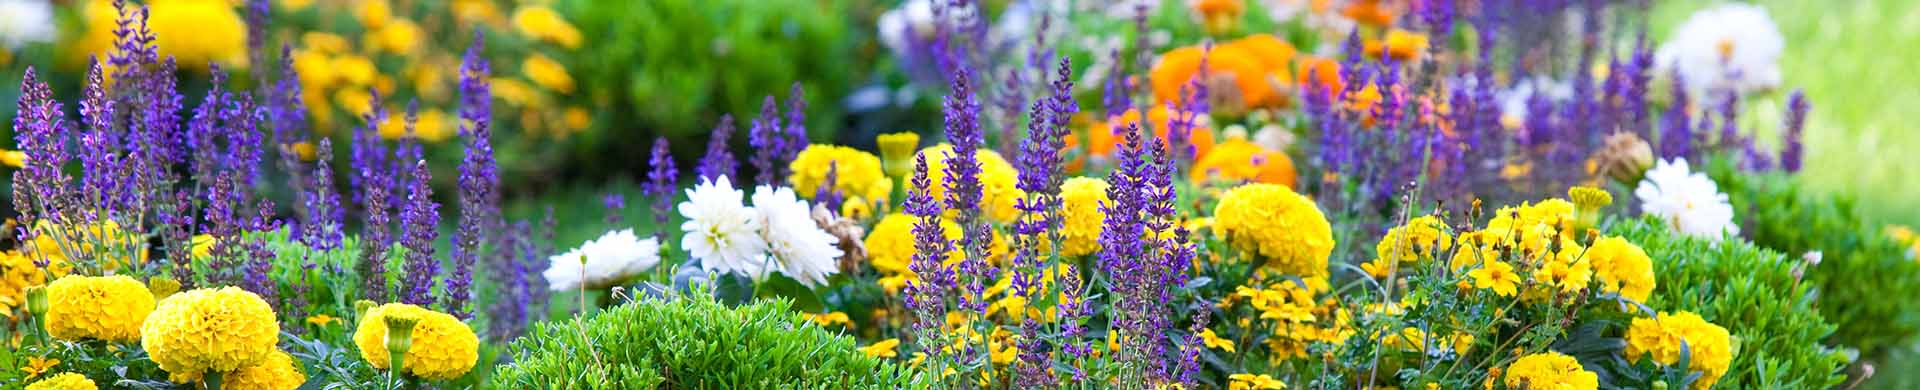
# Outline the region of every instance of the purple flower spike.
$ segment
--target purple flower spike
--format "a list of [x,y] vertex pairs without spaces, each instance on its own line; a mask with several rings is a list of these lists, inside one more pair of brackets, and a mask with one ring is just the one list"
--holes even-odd
[[623,212],[626,207],[626,202],[623,195],[615,192],[609,192],[602,195],[601,201],[603,206],[603,221],[610,226],[617,226],[623,223]]
[[777,161],[790,161],[798,155],[810,142],[805,122],[805,111],[807,104],[803,88],[801,83],[795,82],[792,87],[788,102],[784,130],[786,141]]
[[731,177],[739,177],[735,174],[737,161],[732,154],[729,142],[729,138],[735,129],[733,116],[724,114],[712,133],[706,151],[697,168],[697,172],[701,180],[714,180],[722,176]]
[[432,200],[432,188],[429,184],[431,172],[424,161],[416,161],[413,165],[406,201],[402,208],[402,245],[405,249],[405,278],[403,303],[418,305],[432,305],[435,301],[432,290],[439,273],[439,262],[434,258],[435,244],[438,238],[439,205]]
[[770,95],[765,98],[760,116],[752,121],[749,136],[750,145],[755,149],[751,162],[756,170],[756,184],[776,185],[775,179],[782,176],[777,173],[776,160],[785,149],[787,141],[783,135],[775,99]]
[[1780,160],[1782,168],[1789,172],[1797,172],[1802,168],[1804,128],[1806,117],[1810,109],[1810,105],[1804,95],[1804,91],[1796,90],[1788,97],[1788,109],[1785,122],[1784,148],[1780,153]]
[[490,140],[491,89],[488,81],[489,65],[481,54],[482,38],[478,32],[463,61],[460,89],[461,99],[462,133],[466,139],[466,155],[461,164],[459,177],[460,225],[456,231],[452,256],[455,269],[446,281],[446,307],[449,313],[461,318],[471,318],[471,312],[467,306],[470,299],[473,267],[480,259],[482,244],[492,241],[486,232],[497,232],[502,228],[499,213],[499,187],[498,170]]
[[667,137],[657,137],[653,145],[647,184],[643,189],[644,194],[652,200],[651,207],[655,225],[655,237],[661,242],[668,242],[666,237],[670,228],[668,224],[673,203],[678,175]]
[[301,225],[301,241],[309,247],[318,251],[329,251],[341,248],[344,235],[339,197],[333,188],[333,177],[330,161],[332,157],[332,145],[329,138],[321,138],[317,147],[316,163],[304,201],[307,213],[305,223]]

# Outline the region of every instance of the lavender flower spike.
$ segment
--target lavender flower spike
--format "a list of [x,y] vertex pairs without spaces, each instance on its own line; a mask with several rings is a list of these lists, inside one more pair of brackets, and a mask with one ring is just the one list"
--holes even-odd
[[775,161],[786,148],[786,140],[782,132],[775,99],[770,95],[765,98],[760,116],[752,120],[749,136],[750,145],[755,149],[751,162],[756,171],[756,184],[774,185],[778,176]]
[[667,138],[659,137],[655,140],[649,164],[648,181],[643,191],[652,201],[650,205],[655,224],[655,237],[661,242],[669,242],[666,238],[669,227],[669,221],[678,175]]
[[434,258],[435,244],[438,238],[438,226],[440,219],[437,203],[432,200],[432,187],[426,183],[430,182],[431,172],[424,161],[417,161],[413,166],[406,202],[402,209],[402,245],[406,250],[405,256],[404,295],[401,302],[416,305],[432,305],[435,301],[432,290],[439,271],[439,262]]
[[805,112],[807,105],[803,88],[801,83],[795,82],[792,87],[787,105],[787,109],[784,129],[784,136],[787,140],[784,144],[777,161],[790,161],[810,143],[805,123]]
[[733,116],[729,115],[723,115],[719,123],[712,132],[705,155],[701,158],[696,170],[701,180],[713,180],[723,176],[730,177],[737,177],[735,167],[737,161],[732,154],[729,143],[729,138],[735,129]]
[[461,214],[452,254],[454,269],[446,281],[446,307],[449,313],[461,318],[471,318],[467,303],[470,299],[474,265],[479,262],[482,244],[490,241],[487,233],[502,229],[498,207],[498,170],[490,140],[491,89],[488,81],[489,65],[479,52],[482,47],[482,37],[476,32],[475,40],[463,60],[460,88],[461,98],[462,133],[467,138],[466,155],[461,164],[458,180]]
[[341,248],[344,235],[341,219],[341,208],[338,194],[334,192],[332,170],[329,163],[332,158],[332,145],[329,138],[321,138],[318,145],[316,163],[304,202],[307,214],[305,222],[301,227],[301,241],[309,247],[318,251],[328,251]]
[[1789,172],[1797,172],[1802,168],[1804,127],[1806,118],[1811,106],[1806,99],[1802,90],[1796,90],[1788,97],[1788,109],[1785,122],[1784,148],[1780,153],[1780,160],[1782,168]]

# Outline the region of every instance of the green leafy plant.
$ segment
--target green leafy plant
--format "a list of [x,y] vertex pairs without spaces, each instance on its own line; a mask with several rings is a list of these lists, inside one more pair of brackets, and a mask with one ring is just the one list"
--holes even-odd
[[1659,284],[1646,304],[1664,311],[1691,311],[1729,330],[1737,340],[1737,356],[1720,384],[1724,388],[1831,388],[1845,378],[1840,371],[1849,361],[1845,354],[1822,343],[1837,328],[1820,314],[1814,303],[1814,282],[1800,278],[1799,261],[1775,251],[1734,240],[1716,242],[1675,234],[1655,218],[1614,222],[1606,234],[1621,236],[1640,245],[1653,260]]
[[1818,251],[1822,261],[1808,270],[1807,277],[1818,293],[1818,307],[1824,315],[1839,326],[1832,339],[1838,344],[1859,349],[1866,356],[1878,356],[1889,348],[1909,344],[1920,331],[1920,300],[1886,298],[1920,296],[1920,264],[1907,256],[1906,249],[1883,234],[1883,229],[1868,222],[1852,198],[1806,191],[1790,176],[1778,174],[1736,174],[1730,169],[1717,169],[1713,173],[1717,182],[1723,183],[1737,214],[1743,216],[1743,228],[1756,244],[1795,256]]
[[610,308],[591,317],[536,324],[527,335],[511,344],[512,362],[495,370],[491,385],[498,388],[552,388],[577,389],[669,387],[674,388],[899,388],[912,386],[915,374],[906,368],[857,353],[850,338],[833,334],[800,318],[786,299],[763,300],[730,309],[714,299],[708,290],[665,298],[646,298]]

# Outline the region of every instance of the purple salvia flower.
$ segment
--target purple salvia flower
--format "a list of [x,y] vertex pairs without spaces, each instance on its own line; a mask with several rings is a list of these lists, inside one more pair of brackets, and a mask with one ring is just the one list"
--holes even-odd
[[[247,222],[243,215],[242,202],[233,172],[219,172],[212,178],[206,191],[204,217],[206,226],[202,229],[212,237],[213,243],[209,251],[210,261],[207,268],[215,272],[206,279],[213,285],[233,284],[232,270],[251,265],[241,260],[249,256],[243,242],[242,232]],[[266,272],[247,269],[248,279],[254,278],[253,272]],[[263,290],[248,288],[252,292],[266,294]],[[251,284],[257,288],[261,284]]]
[[1684,81],[1679,73],[1675,71],[1673,75],[1672,90],[1672,100],[1666,113],[1662,116],[1662,120],[1658,152],[1662,159],[1691,156],[1691,131],[1692,121],[1690,117],[1689,101]]
[[387,114],[377,91],[371,91],[370,110],[362,116],[363,125],[354,127],[351,137],[349,161],[353,174],[348,175],[348,182],[351,187],[352,199],[355,204],[363,209],[372,209],[367,198],[373,187],[381,187],[382,191],[390,193],[393,187],[390,164],[387,159],[391,153],[378,134],[378,126],[385,121]]
[[783,143],[784,149],[780,151],[779,161],[790,161],[796,157],[798,153],[805,149],[810,143],[805,122],[805,111],[807,104],[803,88],[801,83],[795,82],[791,88],[785,120],[784,133],[787,140]]
[[1740,146],[1742,141],[1737,121],[1738,115],[1738,104],[1739,94],[1728,90],[1722,97],[1717,106],[1717,111],[1720,115],[1721,127],[1717,141],[1720,148],[1727,149]]
[[[246,13],[244,17],[247,33],[246,42],[250,63],[254,66],[263,67],[267,66],[269,57],[266,47],[266,41],[268,37],[266,30],[270,22],[269,16],[270,5],[268,0],[248,0],[246,6]],[[269,71],[253,72],[256,89],[259,93],[257,99],[267,100],[271,87]]]
[[1636,40],[1633,51],[1625,63],[1625,68],[1621,70],[1626,80],[1622,88],[1626,89],[1621,94],[1625,125],[1631,132],[1644,138],[1649,138],[1647,99],[1653,71],[1653,60],[1652,51],[1648,48],[1645,35],[1643,31]]
[[696,170],[701,180],[714,180],[720,177],[738,177],[735,173],[736,160],[732,154],[728,140],[734,131],[734,121],[731,115],[723,115],[719,123],[712,132],[705,155],[700,160]]
[[[268,240],[261,235],[257,234],[249,237],[236,237],[245,241],[241,250],[243,254],[239,260],[247,269],[244,282],[246,286],[252,286],[248,290],[255,293],[268,302],[276,302],[279,295],[277,283],[268,276],[274,267],[275,254],[268,244]],[[246,223],[246,229],[256,233],[264,233],[277,230],[280,225],[273,218],[273,202],[264,199],[259,202],[253,218]],[[304,318],[304,284],[297,281],[293,285],[296,289],[294,296],[296,305],[286,305],[289,318]]]
[[406,201],[401,211],[402,225],[402,245],[405,249],[405,294],[401,302],[416,305],[430,305],[434,303],[432,288],[439,271],[439,262],[434,258],[435,242],[438,238],[439,206],[431,199],[432,189],[428,183],[432,174],[424,161],[417,161],[413,166]]
[[906,307],[913,313],[912,331],[919,350],[934,356],[929,361],[936,365],[946,363],[945,303],[949,291],[954,288],[953,270],[944,264],[948,253],[952,250],[953,244],[947,237],[942,221],[944,210],[940,201],[931,196],[932,185],[925,154],[915,155],[915,170],[910,182],[904,206],[906,214],[918,217],[912,229],[916,247],[908,268],[921,277],[916,281],[909,281],[902,291]]
[[603,208],[603,220],[607,225],[616,226],[623,224],[623,213],[626,207],[626,202],[624,196],[618,193],[611,192],[602,195],[601,201]]
[[1810,109],[1810,105],[1806,99],[1802,90],[1796,90],[1789,95],[1783,140],[1784,146],[1780,154],[1780,162],[1783,169],[1790,173],[1798,172],[1802,168],[1804,128],[1806,117]]
[[330,139],[324,137],[319,140],[315,165],[310,184],[304,200],[307,213],[305,224],[301,225],[300,241],[316,251],[329,251],[341,248],[344,235],[339,197],[334,191],[332,170],[330,165],[332,145]]
[[816,191],[814,199],[817,204],[823,205],[829,210],[839,210],[843,202],[842,195],[837,188],[838,174],[838,161],[830,161],[828,170]]
[[[952,146],[952,155],[946,157],[943,185],[946,189],[945,207],[960,212],[956,220],[967,234],[986,228],[978,208],[984,198],[984,187],[981,181],[981,164],[977,157],[977,150],[985,143],[978,119],[980,107],[973,92],[967,75],[963,73],[955,76],[951,95],[946,98],[944,103],[945,133]],[[963,234],[962,245],[977,244],[986,245],[991,239],[990,235],[971,236]]]
[[1100,206],[1104,215],[1103,228],[1098,240],[1101,245],[1099,260],[1106,274],[1113,276],[1110,291],[1114,301],[1110,315],[1111,327],[1127,340],[1114,357],[1117,361],[1130,363],[1134,367],[1153,367],[1156,356],[1147,353],[1149,321],[1138,301],[1131,298],[1139,296],[1152,277],[1149,273],[1146,249],[1148,244],[1141,241],[1147,232],[1143,215],[1147,200],[1147,177],[1154,168],[1150,166],[1138,124],[1129,124],[1125,135],[1126,143],[1120,150],[1118,165],[1108,179],[1110,185],[1107,192],[1110,203]]
[[1443,39],[1451,34],[1454,22],[1455,13],[1453,0],[1418,0],[1413,3],[1419,14],[1423,23],[1428,26],[1437,42],[1444,43],[1448,39]]
[[[71,206],[66,197],[71,193],[69,179],[61,169],[68,161],[67,136],[61,104],[53,98],[50,87],[39,80],[34,68],[29,66],[24,73],[13,125],[17,147],[30,156],[24,168],[13,175],[13,199],[15,210],[20,212],[20,240],[29,240],[41,233],[31,227],[39,220],[61,220],[61,209]],[[33,259],[38,263],[47,259]]]
[[[488,81],[489,65],[479,52],[483,46],[481,35],[476,31],[475,39],[464,57],[460,84],[461,98],[462,133],[467,140],[466,155],[461,164],[459,177],[460,225],[456,232],[452,255],[454,270],[445,283],[445,305],[449,313],[459,318],[470,318],[472,313],[468,307],[473,279],[473,267],[480,259],[483,244],[492,241],[487,232],[500,230],[498,169],[491,144],[491,89]],[[509,258],[503,256],[496,260],[504,261]]]
[[1104,88],[1102,101],[1105,111],[1105,116],[1109,118],[1120,115],[1132,107],[1130,87],[1128,85],[1127,75],[1124,71],[1124,58],[1117,49],[1111,52],[1111,60],[1114,64],[1113,73],[1107,76]]
[[363,256],[356,265],[356,269],[362,278],[361,290],[366,299],[381,302],[387,301],[389,286],[387,274],[388,252],[393,245],[392,230],[390,223],[390,205],[389,186],[385,183],[392,180],[393,173],[383,168],[377,169],[368,169],[355,176],[365,175],[368,185],[363,188],[365,203],[363,207],[365,219],[361,234],[362,244],[367,250],[361,252]]
[[1000,93],[997,99],[993,99],[995,113],[1001,130],[995,134],[997,142],[995,150],[1000,153],[1009,155],[1015,152],[1021,139],[1017,129],[1020,112],[1026,104],[1024,95],[1021,89],[1025,83],[1021,76],[1024,68],[1016,67],[1009,67],[1002,84]]
[[777,112],[777,105],[773,96],[769,95],[764,98],[761,114],[752,121],[749,136],[750,145],[755,149],[751,162],[756,170],[756,184],[776,185],[775,179],[779,178],[775,161],[786,147],[786,142]]
[[[159,61],[158,48],[154,42],[157,38],[148,26],[149,9],[143,5],[135,9],[128,6],[125,0],[114,0],[113,5],[117,12],[116,26],[113,32],[115,36],[115,48],[109,55],[109,61],[117,70],[114,79],[132,82],[140,79],[141,67],[133,65],[153,64]],[[130,86],[135,84],[124,84]]]
[[[133,177],[127,172],[122,171],[123,161],[118,152],[119,134],[113,129],[113,120],[118,110],[104,88],[102,69],[97,61],[90,58],[82,100],[79,107],[83,125],[79,140],[80,145],[79,154],[83,175],[81,179],[83,203],[82,218],[91,221],[103,218],[111,218],[131,201]],[[107,215],[87,215],[102,212]],[[141,210],[124,210],[136,212]],[[129,195],[123,198],[121,194]]]
[[[292,184],[294,192],[308,191],[305,181],[301,176],[302,167],[297,154],[291,150],[292,146],[306,141],[306,111],[300,100],[302,92],[297,71],[293,66],[290,45],[281,45],[279,65],[280,78],[273,81],[271,87],[263,86],[262,98],[266,103],[266,120],[271,129],[271,142],[282,171],[290,177],[285,181]],[[254,1],[262,7],[266,1]],[[263,76],[258,79],[264,83],[267,77]],[[255,72],[263,75],[268,72]]]
[[171,274],[186,290],[195,284],[196,273],[193,268],[192,247],[193,226],[194,222],[191,213],[193,205],[192,200],[187,191],[181,190],[155,201],[166,205],[155,209],[155,221],[161,237],[166,243],[165,254],[173,263]]
[[655,224],[655,237],[661,242],[667,242],[667,235],[670,228],[668,224],[675,194],[678,175],[667,137],[657,137],[654,143],[650,160],[647,185],[643,188],[643,192],[651,201],[651,210]]
[[1341,53],[1343,57],[1339,70],[1341,79],[1344,83],[1345,90],[1340,92],[1340,96],[1345,96],[1359,91],[1364,87],[1363,83],[1367,78],[1362,76],[1362,65],[1365,58],[1365,53],[1357,29],[1352,30],[1343,43]]

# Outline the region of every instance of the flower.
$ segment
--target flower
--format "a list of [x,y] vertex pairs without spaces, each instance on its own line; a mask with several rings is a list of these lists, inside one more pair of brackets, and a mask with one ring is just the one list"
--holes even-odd
[[1512,265],[1499,261],[1488,261],[1483,263],[1482,267],[1469,272],[1467,276],[1474,280],[1474,287],[1481,289],[1491,289],[1497,294],[1503,296],[1513,296],[1517,291],[1517,285],[1520,277],[1513,271]]
[[813,144],[800,151],[790,164],[791,175],[787,178],[789,183],[802,198],[813,200],[831,168],[835,175],[833,190],[846,197],[859,197],[872,201],[885,202],[891,195],[893,183],[883,170],[880,158],[862,150],[836,145]]
[[912,160],[914,152],[918,146],[920,138],[918,134],[910,132],[881,134],[876,137],[876,142],[880,151],[886,175],[891,178],[898,179],[906,177],[912,170]]
[[686,191],[688,199],[676,207],[685,219],[681,227],[685,233],[682,238],[681,246],[708,271],[731,272],[753,275],[759,274],[757,259],[767,250],[767,242],[759,235],[763,222],[755,210],[742,204],[744,192],[734,188],[725,175],[711,180],[706,180]]
[[891,338],[878,341],[866,346],[857,347],[857,350],[868,356],[878,358],[894,358],[898,356],[897,348],[900,342],[897,338]]
[[1719,241],[1723,235],[1738,235],[1741,229],[1733,220],[1733,209],[1726,194],[1720,193],[1715,182],[1703,173],[1691,172],[1684,157],[1659,162],[1653,169],[1648,171],[1634,192],[1641,202],[1643,212],[1663,219],[1673,229],[1684,234]]
[[1283,153],[1267,149],[1240,136],[1231,136],[1225,141],[1215,146],[1211,152],[1202,157],[1194,164],[1189,177],[1195,183],[1207,183],[1215,181],[1222,181],[1231,183],[1252,182],[1275,184],[1293,188],[1296,182],[1296,172],[1292,160]]
[[1100,248],[1098,240],[1103,227],[1104,214],[1100,208],[1110,202],[1107,193],[1110,186],[1106,181],[1097,178],[1075,177],[1064,181],[1060,188],[1061,206],[1060,211],[1061,225],[1058,231],[1060,235],[1060,255],[1072,257],[1083,256],[1098,252]]
[[1273,271],[1302,276],[1318,276],[1327,274],[1327,259],[1335,244],[1328,221],[1312,200],[1298,194],[1287,187],[1275,184],[1255,183],[1234,188],[1222,196],[1214,211],[1214,232],[1238,249],[1256,255],[1264,260],[1264,265]]
[[[1116,153],[1119,142],[1124,138],[1126,129],[1135,124],[1145,127],[1150,127],[1162,142],[1168,141],[1172,121],[1176,115],[1187,116],[1183,111],[1169,110],[1165,105],[1155,105],[1146,112],[1147,123],[1142,124],[1140,111],[1136,109],[1129,109],[1104,121],[1097,121],[1087,128],[1085,136],[1085,154],[1096,161],[1105,161]],[[1216,145],[1214,130],[1209,127],[1210,117],[1202,112],[1192,116],[1194,122],[1185,142],[1193,148],[1193,155],[1196,159],[1206,157]],[[1069,136],[1063,140],[1066,147],[1070,149],[1079,148],[1082,141],[1080,136]],[[1068,168],[1077,169],[1084,166],[1085,162],[1077,159],[1069,162]]]
[[1601,281],[1603,291],[1619,293],[1623,297],[1645,303],[1657,285],[1656,276],[1653,270],[1652,261],[1642,248],[1619,237],[1605,237],[1596,241],[1586,252],[1586,262],[1590,263]]
[[97,389],[96,383],[81,374],[73,373],[61,373],[30,384],[25,387],[26,390],[92,390]]
[[843,312],[836,311],[822,314],[808,313],[802,313],[802,316],[807,320],[823,327],[837,324],[843,326],[847,326],[851,324],[849,316]]
[[1203,329],[1199,336],[1206,347],[1219,349],[1228,353],[1235,353],[1235,346],[1233,341],[1229,339],[1224,339],[1219,337],[1210,328]]
[[1452,236],[1445,231],[1446,225],[1435,216],[1428,215],[1410,219],[1406,225],[1390,229],[1376,246],[1376,259],[1384,260],[1397,260],[1401,262],[1412,262],[1424,259],[1436,258],[1438,253],[1448,250],[1452,244]]
[[141,332],[141,344],[153,361],[169,374],[169,380],[181,383],[199,381],[207,372],[223,373],[258,364],[274,350],[279,338],[279,326],[272,308],[258,295],[235,287],[223,287],[218,289],[204,288],[176,294],[160,301],[143,325]]
[[316,314],[307,317],[305,321],[311,325],[323,327],[341,321],[341,319],[323,314]]
[[370,29],[376,29],[384,26],[388,21],[392,19],[392,6],[385,0],[358,0],[359,5],[354,11],[355,17],[360,21],[362,25]]
[[1504,381],[1508,388],[1517,389],[1593,390],[1598,388],[1598,378],[1596,374],[1587,370],[1574,358],[1557,352],[1549,351],[1522,356],[1509,365],[1505,373]]
[[908,267],[911,262],[911,257],[915,252],[914,239],[912,231],[913,225],[918,218],[900,213],[894,213],[886,216],[876,223],[863,242],[868,251],[870,264],[876,270],[884,274],[902,274],[911,272]]
[[53,367],[62,362],[58,359],[48,358],[37,356],[29,356],[26,363],[19,369],[26,374],[25,379],[31,379],[45,373]]
[[1203,24],[1210,33],[1217,34],[1229,31],[1235,26],[1245,10],[1245,2],[1241,0],[1187,0],[1188,5],[1202,20]]
[[752,198],[754,208],[762,222],[762,232],[767,250],[763,258],[759,260],[755,276],[764,276],[764,272],[777,271],[809,287],[818,287],[824,285],[827,277],[838,272],[837,261],[844,253],[837,245],[838,239],[815,223],[811,216],[811,206],[799,199],[791,188],[762,185],[756,188]]
[[411,20],[399,19],[387,24],[366,37],[369,46],[385,52],[397,54],[409,54],[419,47],[420,37],[424,34],[419,26]]
[[143,239],[122,229],[117,222],[110,220],[88,224],[84,228],[57,225],[43,218],[34,224],[37,235],[23,246],[27,257],[64,264],[76,259],[91,261],[109,270],[114,270],[129,262],[145,263],[147,257],[144,250],[139,250],[136,258],[130,260],[122,256],[133,247],[144,245]]
[[45,315],[45,325],[49,335],[60,339],[74,341],[93,339],[121,342],[138,340],[141,335],[141,326],[155,306],[154,296],[143,283],[124,275],[96,277],[69,275],[47,285],[50,308]]
[[1670,38],[1660,46],[1655,55],[1656,68],[1660,75],[1677,73],[1691,95],[1698,96],[1714,91],[1729,90],[1743,94],[1777,86],[1782,81],[1778,61],[1784,49],[1784,38],[1764,8],[1757,5],[1728,3],[1697,11],[1678,27]]
[[574,80],[568,73],[564,65],[544,55],[536,53],[528,56],[523,62],[521,69],[525,76],[536,84],[544,88],[566,94],[572,93],[575,88]]
[[52,42],[55,36],[54,12],[50,2],[34,0],[0,0],[0,22],[0,51],[16,50],[30,42]]
[[1233,374],[1229,376],[1230,382],[1228,388],[1230,390],[1275,390],[1288,388],[1285,383],[1267,375],[1241,374]]
[[65,276],[72,268],[60,259],[50,259],[47,268],[37,266],[33,258],[18,251],[0,252],[0,316],[11,317],[12,309],[26,302],[25,292],[27,288],[44,284],[49,273],[56,277]]
[[255,365],[232,372],[222,377],[222,388],[240,390],[258,389],[265,390],[296,389],[306,382],[307,378],[293,358],[283,351],[275,350],[268,354],[266,359]]
[[1563,292],[1572,293],[1583,290],[1590,282],[1593,275],[1593,262],[1588,259],[1582,259],[1576,258],[1585,250],[1572,243],[1562,243],[1565,245],[1556,256],[1546,260],[1542,267],[1533,272],[1535,279],[1546,285],[1556,287]]
[[1430,40],[1426,35],[1398,29],[1389,31],[1383,40],[1365,42],[1364,51],[1368,57],[1379,58],[1384,54],[1389,58],[1398,62],[1404,62],[1417,61],[1427,48]]
[[1735,354],[1731,336],[1726,329],[1706,321],[1695,313],[1682,311],[1677,313],[1660,312],[1657,318],[1633,318],[1626,335],[1627,345],[1622,353],[1628,360],[1637,361],[1645,355],[1660,365],[1675,365],[1684,353],[1688,358],[1688,370],[1701,372],[1701,377],[1692,384],[1692,389],[1699,390],[1709,389],[1728,369]]
[[512,21],[515,28],[519,33],[540,40],[554,43],[569,49],[576,49],[580,46],[582,39],[581,32],[567,21],[557,12],[547,7],[535,5],[521,7],[515,10],[512,16]]
[[553,291],[572,291],[584,288],[602,289],[617,285],[656,266],[660,261],[660,244],[655,237],[639,238],[631,228],[608,232],[569,251],[549,258],[550,264],[548,269],[542,273]]
[[[985,215],[993,221],[1004,222],[1012,221],[1019,211],[1015,206],[1016,200],[1025,197],[1024,192],[1016,188],[1018,171],[1006,160],[994,151],[982,149],[975,151],[975,157],[980,165],[979,177],[983,191],[984,199],[981,205]],[[942,144],[923,149],[918,153],[926,158],[929,174],[929,180],[933,183],[947,183],[947,159],[955,154],[951,144]],[[927,189],[932,199],[946,199],[946,185],[935,185]]]
[[[173,57],[181,68],[206,70],[211,63],[244,68],[248,65],[247,30],[239,14],[229,0],[169,0],[148,2],[147,27],[152,31],[160,58]],[[88,2],[83,14],[86,21],[86,30],[72,46],[75,63],[83,63],[87,56],[107,52],[114,46],[117,12],[110,0],[94,0]]]
[[367,310],[352,338],[363,359],[376,369],[388,369],[390,362],[386,345],[387,327],[384,317],[391,315],[417,318],[418,322],[412,329],[410,345],[402,362],[405,373],[432,380],[450,380],[464,375],[474,367],[478,359],[478,340],[471,328],[453,316],[408,304],[390,303]]
[[[1277,74],[1261,59],[1276,54],[1292,55],[1291,51],[1284,53],[1263,53],[1252,51],[1258,47],[1232,42],[1210,48],[1194,46],[1177,48],[1162,54],[1149,72],[1148,76],[1155,101],[1175,104],[1187,100],[1182,91],[1192,89],[1191,81],[1204,74],[1208,79],[1198,81],[1209,86],[1212,100],[1223,103],[1218,107],[1230,112],[1238,112],[1246,108],[1276,106],[1283,101],[1274,86],[1274,82],[1284,82],[1291,79],[1282,66]],[[1279,45],[1291,48],[1280,40]]]

